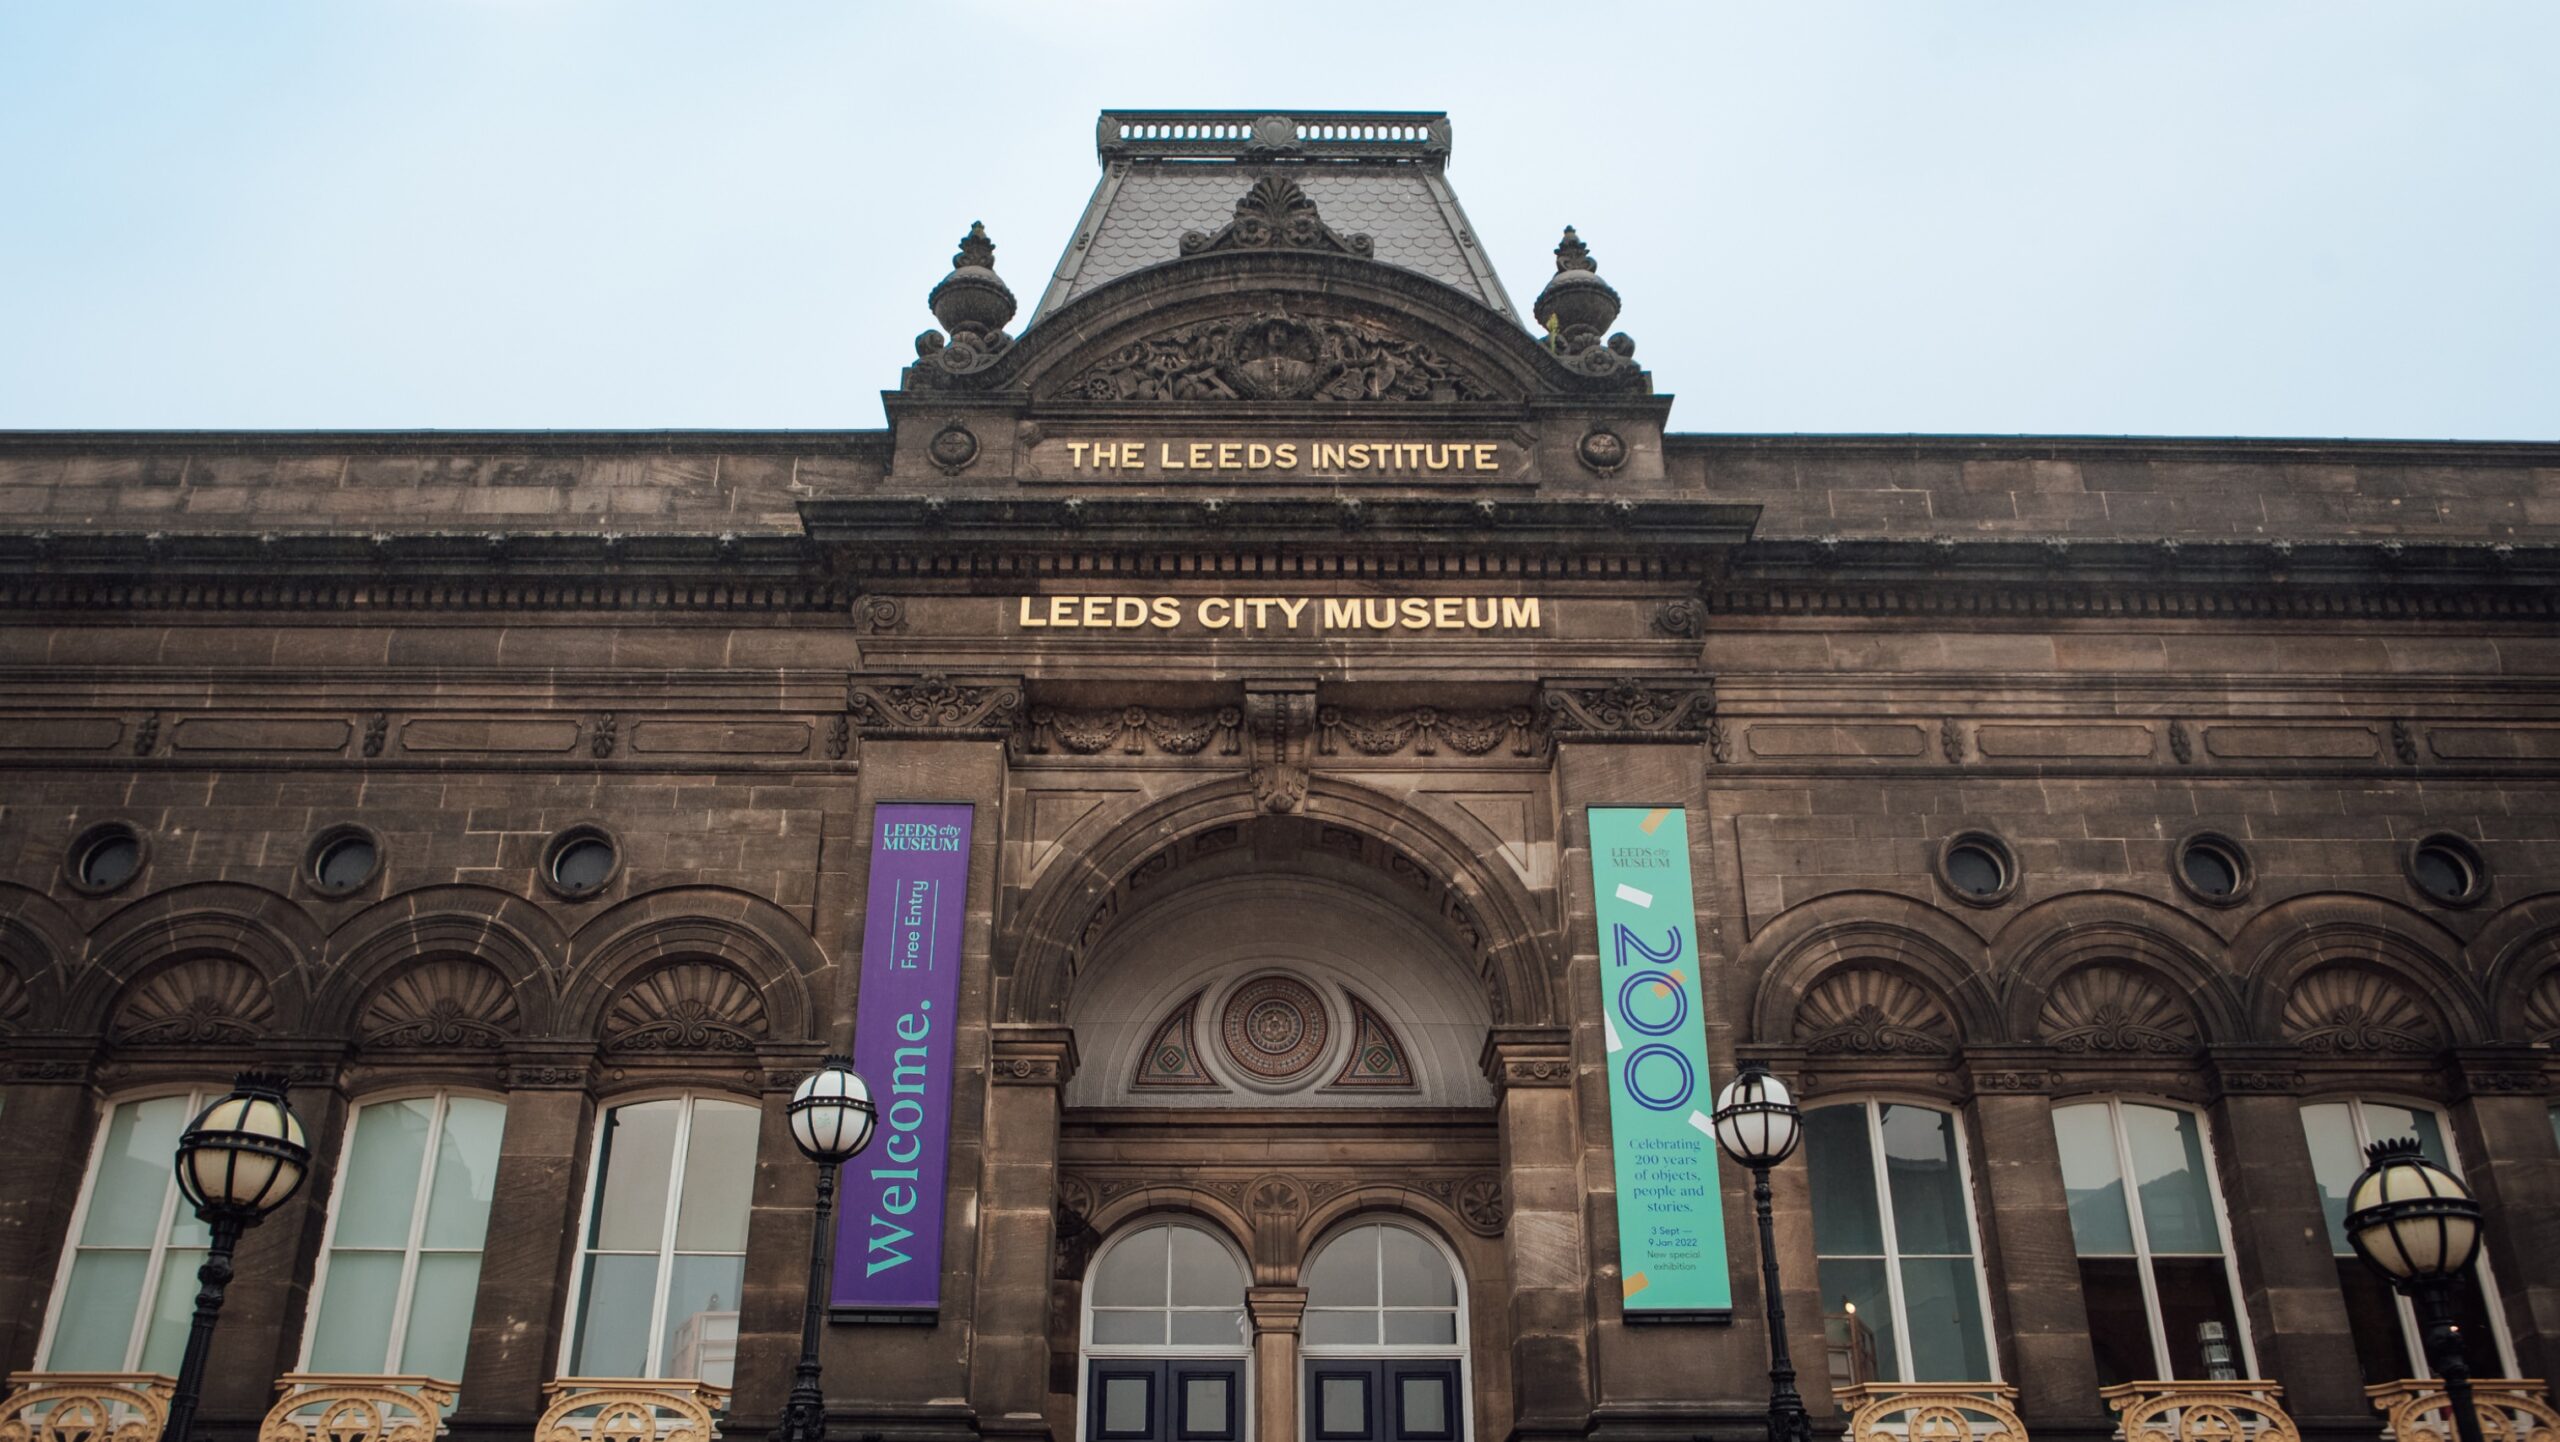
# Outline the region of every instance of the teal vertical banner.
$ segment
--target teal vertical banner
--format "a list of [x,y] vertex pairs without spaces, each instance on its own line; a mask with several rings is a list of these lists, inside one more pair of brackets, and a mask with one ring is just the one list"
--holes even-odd
[[1630,1321],[1731,1312],[1731,1295],[1703,1026],[1706,986],[1700,962],[1685,813],[1682,807],[1591,807],[1587,811],[1596,906],[1624,1305]]

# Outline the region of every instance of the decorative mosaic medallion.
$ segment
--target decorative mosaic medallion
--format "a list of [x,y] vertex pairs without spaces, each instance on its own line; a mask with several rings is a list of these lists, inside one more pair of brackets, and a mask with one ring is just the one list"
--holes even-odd
[[1265,1081],[1288,1081],[1313,1069],[1325,1051],[1330,1029],[1326,1008],[1314,990],[1302,982],[1286,976],[1266,976],[1246,982],[1228,997],[1221,1020],[1222,1039],[1228,1057],[1251,1077]]

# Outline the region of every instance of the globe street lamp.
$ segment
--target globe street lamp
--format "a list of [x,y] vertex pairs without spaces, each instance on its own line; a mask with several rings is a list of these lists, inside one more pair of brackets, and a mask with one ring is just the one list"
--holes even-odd
[[1770,1442],[1809,1442],[1811,1429],[1788,1349],[1772,1221],[1769,1171],[1793,1153],[1800,1138],[1800,1113],[1786,1087],[1759,1062],[1749,1062],[1719,1095],[1712,1122],[1718,1144],[1727,1155],[1753,1173],[1771,1363],[1771,1394],[1767,1427]]
[[2483,1442],[2472,1393],[2468,1361],[2462,1349],[2453,1306],[2454,1288],[2475,1264],[2481,1241],[2481,1207],[2459,1179],[2427,1159],[2414,1136],[2376,1142],[2367,1148],[2368,1165],[2351,1186],[2344,1226],[2354,1252],[2411,1300],[2418,1313],[2427,1362],[2444,1383],[2460,1442]]
[[255,1071],[238,1074],[233,1091],[205,1108],[183,1131],[175,1152],[176,1178],[182,1193],[211,1231],[209,1254],[198,1270],[200,1287],[162,1442],[189,1442],[213,1331],[233,1269],[233,1253],[241,1234],[290,1199],[306,1177],[311,1155],[301,1123],[287,1103],[285,1078]]
[[819,1168],[809,1283],[805,1301],[802,1348],[782,1422],[774,1435],[778,1442],[824,1442],[826,1435],[819,1346],[833,1247],[835,1194],[840,1167],[866,1148],[877,1114],[866,1083],[852,1068],[849,1057],[830,1056],[797,1087],[786,1109],[793,1141]]

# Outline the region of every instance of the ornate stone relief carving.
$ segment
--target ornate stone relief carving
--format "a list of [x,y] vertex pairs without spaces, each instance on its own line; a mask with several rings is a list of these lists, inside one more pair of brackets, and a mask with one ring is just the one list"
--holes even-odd
[[1946,1055],[1954,1051],[1955,1029],[1938,1001],[1922,988],[1899,975],[1872,967],[1855,967],[1826,977],[1802,999],[1795,1020],[1794,1035],[1812,1054],[1909,1055]]
[[626,988],[611,1007],[604,1026],[604,1046],[608,1051],[645,1053],[689,1051],[750,1052],[768,1031],[762,999],[743,977],[726,966],[709,962],[684,962],[653,972]]
[[1187,232],[1180,239],[1181,254],[1187,257],[1234,249],[1293,249],[1319,251],[1369,258],[1375,250],[1371,238],[1364,234],[1343,235],[1322,221],[1316,204],[1293,178],[1265,174],[1235,204],[1232,221],[1215,233]]
[[270,1029],[274,1014],[272,998],[260,973],[245,963],[221,957],[197,957],[164,969],[129,992],[117,1009],[109,1029],[112,1039],[124,1045],[199,1045],[255,1042]]
[[1372,320],[1295,315],[1282,309],[1222,317],[1173,328],[1119,348],[1076,375],[1063,388],[1066,395],[1090,401],[1280,400],[1445,402],[1496,399],[1498,392],[1437,349]]
[[925,739],[1004,739],[1018,722],[1024,699],[1018,682],[957,680],[940,673],[929,673],[911,678],[855,677],[848,681],[846,708],[856,729],[866,737]]
[[1478,1236],[1491,1237],[1501,1235],[1507,1221],[1507,1203],[1500,1177],[1493,1173],[1477,1173],[1457,1183],[1452,1204],[1464,1225]]
[[1191,757],[1216,745],[1216,755],[1233,756],[1240,752],[1243,712],[1234,706],[1193,712],[1171,712],[1138,706],[1129,707],[1080,712],[1038,706],[1029,710],[1027,724],[1013,737],[1016,755],[1045,755],[1058,752],[1074,755],[1093,755],[1115,749],[1126,755],[1160,754]]
[[995,247],[981,222],[974,222],[954,254],[951,271],[928,293],[928,305],[947,331],[927,330],[915,339],[919,361],[906,375],[909,389],[928,388],[982,372],[993,365],[1012,347],[1013,339],[1003,328],[1017,310],[1015,298],[993,268]]
[[1157,1028],[1140,1057],[1131,1085],[1137,1089],[1226,1090],[1206,1071],[1195,1040],[1196,1013],[1204,992],[1196,991],[1182,1001]]
[[2560,968],[2554,968],[2543,975],[2529,993],[2524,1004],[2524,1032],[2529,1041],[2547,1045],[2560,1043]]
[[1714,683],[1706,678],[1660,683],[1624,678],[1601,684],[1548,683],[1542,692],[1542,703],[1548,714],[1550,733],[1558,740],[1629,742],[1696,742],[1705,739],[1707,723],[1715,708]]
[[1661,635],[1679,638],[1695,638],[1704,635],[1706,611],[1702,602],[1691,596],[1662,601],[1656,608],[1651,619],[1651,629]]
[[1635,343],[1624,332],[1610,333],[1604,343],[1600,336],[1618,316],[1622,302],[1615,289],[1597,275],[1596,262],[1573,228],[1567,226],[1555,251],[1556,273],[1533,303],[1533,314],[1547,332],[1549,349],[1570,368],[1585,375],[1612,379],[1637,375],[1633,358]]
[[1244,712],[1251,731],[1251,762],[1256,800],[1266,812],[1294,812],[1304,801],[1308,784],[1305,760],[1316,709],[1312,687],[1300,690],[1264,690],[1248,688]]
[[1350,997],[1352,1032],[1351,1047],[1343,1064],[1328,1085],[1328,1089],[1411,1089],[1416,1083],[1409,1055],[1390,1024],[1356,994]]
[[2282,1033],[2307,1052],[2331,1054],[2432,1052],[2443,1044],[2442,1032],[2428,1009],[2395,980],[2376,971],[2354,966],[2331,966],[2298,980],[2283,1009]]
[[1484,712],[1450,712],[1427,707],[1389,712],[1364,712],[1328,707],[1318,713],[1318,753],[1329,756],[1346,750],[1373,758],[1398,755],[1433,756],[1443,748],[1466,757],[1482,757],[1508,744],[1508,754],[1522,758],[1545,753],[1546,734],[1535,713],[1526,707]]
[[24,983],[13,970],[0,966],[0,1034],[14,1034],[23,1030],[32,1008],[31,999]]
[[374,993],[356,1027],[363,1046],[371,1048],[481,1048],[499,1046],[518,1029],[519,1014],[512,988],[491,966],[473,961],[446,958],[405,970]]
[[2192,1051],[2200,1041],[2192,1015],[2184,1005],[2168,996],[2145,975],[2129,968],[2099,965],[2077,969],[2057,983],[2047,997],[2040,1019],[2040,1034],[2059,1051],[2082,1053],[2176,1055]]
[[1219,1029],[1226,1059],[1253,1079],[1268,1083],[1285,1083],[1303,1078],[1324,1057],[1333,1024],[1323,1000],[1312,987],[1291,976],[1267,975],[1249,980],[1230,993],[1221,1010]]

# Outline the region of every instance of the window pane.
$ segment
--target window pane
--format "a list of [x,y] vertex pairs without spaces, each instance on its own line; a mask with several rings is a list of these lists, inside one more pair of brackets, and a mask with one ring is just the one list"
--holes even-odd
[[1244,1302],[1244,1279],[1232,1254],[1208,1235],[1190,1227],[1170,1228],[1171,1303],[1178,1306],[1210,1306],[1241,1307]]
[[1233,1423],[1230,1379],[1223,1376],[1192,1376],[1184,1378],[1182,1389],[1182,1416],[1177,1429],[1186,1434],[1214,1436],[1232,1435]]
[[2152,1253],[2220,1253],[2221,1245],[2197,1118],[2191,1113],[2129,1103],[2122,1108],[2133,1160],[2145,1229]]
[[2313,1103],[2302,1107],[2302,1119],[2311,1160],[2318,1199],[2326,1223],[2330,1248],[2338,1256],[2353,1255],[2343,1224],[2353,1180],[2361,1172],[2362,1162],[2349,1107],[2343,1103]]
[[2499,1356],[2495,1332],[2485,1307],[2480,1273],[2475,1269],[2454,1288],[2455,1315],[2463,1350],[2473,1376],[2492,1378],[2511,1376],[2511,1371]]
[[[674,1139],[682,1101],[661,1100],[620,1107],[606,1113],[607,1134],[601,1158],[602,1184],[597,1188],[591,1245],[596,1250],[657,1252],[663,1245],[669,1177],[674,1165]],[[583,1375],[640,1376],[641,1372],[589,1372]]]
[[667,1335],[661,1355],[662,1377],[696,1379],[715,1386],[729,1386],[733,1375],[744,1264],[743,1256],[678,1256],[674,1258],[667,1308]]
[[570,1369],[574,1375],[617,1377],[646,1376],[649,1357],[649,1329],[658,1274],[655,1256],[605,1256],[590,1257],[585,1293],[580,1303],[578,1336]]
[[477,1250],[483,1243],[505,1115],[504,1104],[479,1098],[457,1097],[449,1098],[444,1132],[439,1142],[422,1244],[428,1247]]
[[138,1371],[176,1373],[179,1368],[200,1282],[197,1274],[207,1257],[206,1250],[171,1248],[165,1255],[157,1295],[148,1324]]
[[315,1322],[308,1371],[368,1374],[389,1370],[389,1345],[404,1255],[396,1251],[332,1251]]
[[1854,1255],[1879,1256],[1884,1251],[1864,1105],[1822,1107],[1803,1116],[1803,1139],[1811,1185],[1816,1252],[1826,1256]]
[[335,1241],[340,1247],[405,1248],[409,1243],[420,1175],[435,1105],[431,1097],[371,1104],[359,1110],[347,1164],[335,1182],[339,1189]]
[[1397,1431],[1404,1434],[1445,1435],[1449,1432],[1449,1401],[1447,1380],[1439,1376],[1407,1376],[1399,1379]]
[[1451,1311],[1391,1311],[1383,1313],[1384,1340],[1387,1344],[1452,1345],[1457,1341],[1455,1312]]
[[1099,1310],[1094,1313],[1093,1339],[1096,1344],[1132,1344],[1163,1345],[1166,1337],[1166,1313],[1154,1310],[1144,1311]]
[[2208,1322],[2220,1324],[2232,1357],[2230,1365],[2237,1375],[2247,1376],[2247,1359],[2240,1342],[2240,1332],[2225,1265],[2220,1258],[2160,1258],[2153,1264],[2173,1378],[2202,1380],[2208,1377],[2199,1327]]
[[466,1353],[481,1261],[477,1252],[423,1254],[418,1261],[407,1331],[397,1371],[412,1375],[424,1375],[459,1382]]
[[1880,1259],[1823,1259],[1818,1261],[1817,1270],[1824,1312],[1842,1312],[1853,1304],[1857,1321],[1871,1332],[1877,1381],[1901,1381],[1897,1334],[1890,1303],[1885,1262]]
[[2132,1254],[2132,1237],[2108,1107],[2100,1103],[2055,1108],[2053,1113],[2069,1211],[2078,1252],[2083,1256]]
[[1988,1380],[1990,1373],[1976,1275],[1972,1259],[1964,1257],[1904,1258],[1901,1264],[1906,1319],[1910,1335],[1915,1382]]
[[1304,1315],[1304,1339],[1309,1345],[1375,1345],[1379,1342],[1378,1313],[1374,1311],[1330,1310],[1309,1309]]
[[1233,1347],[1247,1342],[1243,1309],[1231,1310],[1177,1311],[1171,1314],[1171,1340],[1175,1345]]
[[1379,1301],[1377,1271],[1380,1227],[1359,1227],[1339,1237],[1323,1250],[1305,1273],[1311,1306],[1340,1307],[1375,1306]]
[[1456,1284],[1443,1255],[1428,1240],[1400,1228],[1380,1228],[1384,1303],[1389,1306],[1455,1306],[1457,1299]]
[[1157,1226],[1132,1234],[1113,1247],[1095,1275],[1091,1302],[1097,1307],[1165,1305],[1167,1297],[1169,1227]]
[[2362,1110],[2369,1135],[2376,1142],[2415,1136],[2420,1142],[2422,1154],[2437,1165],[2450,1169],[2451,1163],[2434,1113],[2387,1103],[2364,1101],[2358,1103]]
[[1368,1378],[1356,1375],[1329,1375],[1322,1378],[1320,1384],[1320,1427],[1326,1433],[1365,1436],[1368,1431]]
[[760,1113],[753,1107],[707,1099],[696,1102],[687,1150],[675,1246],[678,1251],[744,1252],[753,1187]]
[[2139,1276],[2139,1263],[2131,1258],[2084,1258],[2080,1264],[2082,1285],[2100,1385],[2107,1386],[2130,1381],[2159,1379],[2162,1375],[2155,1354]]
[[2362,1378],[2366,1386],[2380,1385],[2416,1375],[2417,1359],[2412,1356],[2402,1325],[2402,1315],[2394,1293],[2374,1270],[2353,1255],[2338,1257],[2336,1264]]
[[1149,1402],[1151,1379],[1138,1376],[1113,1376],[1105,1379],[1103,1385],[1103,1426],[1105,1431],[1116,1434],[1146,1434],[1152,1432]]
[[1881,1128],[1898,1250],[1905,1255],[1918,1254],[1967,1255],[1972,1248],[1953,1117],[1928,1108],[1890,1104],[1881,1109]]
[[177,1096],[119,1105],[110,1118],[106,1142],[99,1159],[80,1239],[82,1244],[147,1247],[157,1240],[164,1204],[173,1182],[173,1158],[177,1141],[191,1114],[189,1097]]
[[58,1303],[57,1328],[46,1363],[49,1371],[126,1371],[126,1354],[141,1298],[149,1257],[143,1250],[83,1251],[75,1259],[65,1291]]

